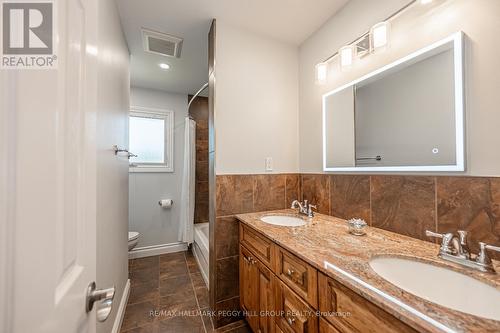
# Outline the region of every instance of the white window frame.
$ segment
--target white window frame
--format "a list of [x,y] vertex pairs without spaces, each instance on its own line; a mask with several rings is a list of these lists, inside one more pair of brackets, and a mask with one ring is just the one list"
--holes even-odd
[[130,109],[129,117],[131,116],[147,118],[163,119],[165,124],[164,135],[165,142],[164,146],[165,152],[164,151],[165,160],[165,164],[156,164],[138,163],[130,164],[129,168],[129,172],[174,172],[174,112],[170,110],[132,106]]

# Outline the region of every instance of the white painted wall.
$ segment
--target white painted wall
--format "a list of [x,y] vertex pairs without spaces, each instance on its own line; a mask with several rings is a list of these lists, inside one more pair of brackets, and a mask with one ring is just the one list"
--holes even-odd
[[105,322],[97,324],[97,332],[107,333],[112,331],[128,277],[128,211],[127,207],[128,193],[128,162],[126,158],[115,156],[111,148],[114,143],[123,148],[128,146],[128,121],[129,91],[129,52],[122,31],[116,6],[114,1],[98,1],[98,41],[97,124],[97,203],[96,207],[97,229],[97,288],[106,288],[115,286],[116,293],[112,312]]
[[467,35],[465,60],[466,64],[466,97],[467,175],[496,176],[500,174],[500,154],[495,153],[500,143],[500,138],[497,134],[497,128],[500,121],[500,113],[496,111],[500,102],[500,98],[497,91],[500,84],[500,70],[496,64],[500,58],[500,48],[492,46],[492,41],[497,40],[500,33],[500,1],[496,0],[471,1],[467,0],[439,0],[425,6],[419,4],[392,21],[391,46],[389,50],[363,58],[348,72],[340,72],[337,66],[331,66],[328,85],[322,86],[314,85],[314,65],[335,52],[340,47],[368,30],[372,25],[406,4],[410,0],[382,0],[374,1],[352,0],[336,15],[331,18],[325,25],[300,46],[300,71],[299,154],[301,172],[322,172],[321,117],[321,95],[444,37],[461,29]]
[[265,157],[272,157],[274,162],[274,172],[298,172],[298,52],[297,47],[230,26],[223,21],[217,20],[216,71],[217,84],[215,100],[216,165],[216,174],[252,174],[265,172]]
[[[129,173],[129,230],[139,232],[140,236],[137,248],[141,247],[177,243],[177,237],[179,225],[182,176],[183,171],[184,127],[185,118],[188,114],[188,95],[168,93],[162,91],[133,87],[131,87],[130,106],[147,107],[174,111],[174,173]],[[164,209],[158,205],[158,200],[168,198],[173,199],[174,203],[170,209]]]

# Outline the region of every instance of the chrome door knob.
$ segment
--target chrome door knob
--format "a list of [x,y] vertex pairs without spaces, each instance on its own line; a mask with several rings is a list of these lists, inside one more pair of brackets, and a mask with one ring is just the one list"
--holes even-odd
[[99,302],[97,310],[97,320],[100,322],[104,322],[108,318],[110,313],[111,313],[113,301],[115,293],[115,287],[103,289],[96,290],[96,282],[91,282],[87,288],[86,303],[86,312],[90,312],[93,308],[95,302]]

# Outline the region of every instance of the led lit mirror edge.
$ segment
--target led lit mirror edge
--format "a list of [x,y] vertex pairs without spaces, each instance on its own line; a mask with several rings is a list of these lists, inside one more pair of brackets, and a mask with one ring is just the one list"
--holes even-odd
[[[408,55],[363,76],[349,83],[335,89],[327,93],[322,95],[322,126],[323,148],[323,171],[352,172],[456,172],[461,172],[465,171],[465,141],[464,134],[465,130],[464,121],[464,104],[465,106],[464,94],[464,34],[461,30],[443,39],[418,50]],[[454,57],[455,97],[455,130],[456,152],[456,164],[452,165],[426,166],[386,166],[378,167],[374,166],[366,167],[327,167],[326,154],[326,99],[327,97],[376,75],[406,62],[450,42],[453,42]]]

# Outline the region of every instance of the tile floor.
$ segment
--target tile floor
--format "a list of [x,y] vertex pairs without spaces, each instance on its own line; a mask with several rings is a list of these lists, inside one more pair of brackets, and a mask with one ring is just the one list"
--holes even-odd
[[250,332],[245,322],[241,321],[215,330],[209,313],[209,307],[208,290],[199,270],[195,259],[191,252],[187,251],[137,259],[129,260],[129,276],[131,283],[130,294],[121,330],[122,333],[165,333],[169,332],[182,333],[207,333],[211,332],[238,333]]

